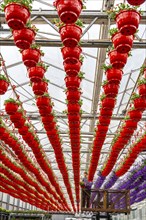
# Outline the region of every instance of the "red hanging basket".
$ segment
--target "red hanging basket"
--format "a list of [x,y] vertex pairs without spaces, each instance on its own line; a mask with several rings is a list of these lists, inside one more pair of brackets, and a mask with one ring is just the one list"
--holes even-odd
[[9,102],[5,104],[5,109],[8,115],[12,115],[15,114],[18,109],[19,105],[15,103]]
[[75,64],[66,64],[65,62],[63,63],[64,67],[64,69],[67,75],[70,76],[77,76],[80,71],[82,63],[79,61]]
[[12,35],[13,33],[14,41],[15,43],[18,48],[23,49],[28,49],[34,40],[35,38],[35,33],[32,29],[26,28],[19,30],[13,30]]
[[23,127],[18,129],[19,133],[19,134],[24,135],[28,132],[29,128],[29,127],[24,125]]
[[38,82],[42,81],[42,77],[43,78],[45,73],[45,69],[44,68],[40,66],[35,66],[37,67],[32,67],[28,69],[28,74],[31,81],[32,82]]
[[136,32],[138,28],[141,15],[140,17],[140,15],[137,11],[133,9],[134,10],[124,10],[119,13],[116,17],[116,21],[118,28],[121,33],[121,34],[129,36],[130,35],[134,35]]
[[128,3],[135,6],[138,6],[144,3],[146,1],[144,0],[127,0]]
[[112,68],[110,69],[108,69],[105,73],[106,76],[108,81],[116,84],[119,84],[122,78],[123,72],[123,71],[118,69]]
[[69,112],[74,113],[76,113],[77,111],[77,114],[80,110],[80,106],[77,102],[76,104],[69,103],[68,106],[68,112],[71,113]]
[[111,117],[113,112],[111,112],[113,111],[109,109],[105,109],[101,108],[100,111],[100,115],[103,116]]
[[63,41],[64,46],[69,47],[73,47],[77,46],[77,45],[80,40],[82,33],[82,29],[78,26],[74,24],[68,24],[60,28],[60,34],[62,43]]
[[99,116],[99,123],[102,125],[108,126],[110,123],[110,118],[101,116]]
[[70,101],[79,101],[81,94],[81,92],[77,90],[68,90],[66,93],[67,99]]
[[105,125],[98,124],[97,127],[98,132],[102,133],[106,133],[108,130],[108,126],[103,126]]
[[50,116],[42,117],[42,120],[43,124],[47,124],[53,121],[54,117],[53,115],[48,115]]
[[106,99],[102,100],[102,108],[109,109],[113,109],[115,107],[116,101],[114,98],[107,98],[109,97],[105,98]]
[[115,34],[112,36],[112,41],[114,45],[114,48],[118,51],[116,52],[123,53],[128,53],[130,51],[133,44],[133,39],[134,39],[133,35],[127,36],[123,35],[119,32]]
[[76,22],[81,12],[82,8],[82,1],[80,0],[56,0],[54,3],[54,5],[57,9],[58,14],[62,22],[66,23],[64,24],[68,24],[75,23]]
[[65,80],[64,78],[66,85],[66,87],[69,88],[73,88],[78,89],[80,87],[81,79],[78,77],[71,77],[67,76],[66,78],[65,76]]
[[65,47],[61,48],[62,55],[64,60],[64,63],[69,64],[74,64],[78,63],[80,56],[80,55],[82,51],[81,47],[77,47],[79,46],[73,48],[67,47]]
[[68,120],[71,121],[79,121],[80,119],[80,114],[76,113],[78,114],[68,114]]
[[108,55],[110,60],[110,64],[111,63],[113,68],[118,69],[122,69],[125,65],[127,61],[128,55],[127,53],[122,53],[124,54],[119,53],[115,50],[111,51],[108,53]]
[[135,121],[128,119],[130,120],[125,121],[125,124],[126,128],[134,130],[137,128],[137,121]]
[[40,96],[44,94],[46,91],[47,93],[47,89],[48,83],[43,81],[42,82],[32,83],[32,88],[35,95],[40,95]]
[[133,101],[134,103],[135,110],[136,109],[140,109],[138,110],[144,111],[146,108],[146,100],[144,98],[140,97],[141,98],[138,98]]
[[16,113],[10,116],[10,120],[14,123],[15,122],[17,122],[22,119],[23,116],[22,112],[18,112],[18,110]]
[[142,116],[142,112],[139,110],[130,110],[128,113],[129,116],[131,120],[138,121],[140,120]]
[[32,67],[36,66],[36,65],[39,61],[41,55],[39,50],[35,49],[30,49],[32,48],[24,50],[22,52],[22,59],[24,63],[24,65],[28,67]]
[[119,88],[119,85],[111,83],[107,83],[107,84],[103,86],[104,92],[106,96],[107,97],[111,97],[115,98],[117,96]]
[[146,84],[142,84],[138,86],[138,91],[140,96],[142,97],[146,97]]
[[27,7],[26,9],[26,7],[16,3],[10,3],[12,4],[8,4],[5,8],[4,10],[5,12],[5,17],[9,27],[13,29],[14,30],[16,30],[23,29],[25,26],[30,17],[30,13],[28,9]]
[[8,88],[9,84],[7,81],[0,79],[0,95],[1,95],[5,94]]
[[39,109],[41,109],[48,108],[49,106],[50,110],[52,110],[51,101],[49,97],[47,96],[41,96],[36,98],[36,103]]

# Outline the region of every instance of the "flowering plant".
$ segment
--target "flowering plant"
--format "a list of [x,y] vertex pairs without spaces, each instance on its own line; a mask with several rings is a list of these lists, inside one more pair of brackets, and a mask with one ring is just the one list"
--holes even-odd
[[138,80],[138,86],[145,84],[146,84],[146,78],[142,78]]
[[[134,10],[138,11],[137,8],[138,10],[139,6],[132,6],[127,4],[121,3],[117,5],[112,9],[111,9],[108,11],[107,12],[110,18],[115,19],[116,19],[117,13],[118,15],[121,11],[126,10]],[[141,11],[138,12],[141,14]]]
[[131,97],[131,100],[134,100],[140,97],[140,95],[135,93],[133,93]]
[[109,30],[110,37],[111,36],[112,36],[116,34],[117,32],[118,34],[118,29],[117,28],[113,28]]
[[[65,23],[64,23],[59,19],[54,19],[54,22],[56,26],[60,29],[61,27],[65,25]],[[81,20],[79,18],[75,23],[76,25],[80,27],[84,27],[84,26]]]
[[143,74],[146,69],[146,65],[142,65],[140,69],[140,73]]
[[5,81],[9,83],[10,82],[8,78],[5,76],[1,74],[0,75],[0,80],[1,80]]

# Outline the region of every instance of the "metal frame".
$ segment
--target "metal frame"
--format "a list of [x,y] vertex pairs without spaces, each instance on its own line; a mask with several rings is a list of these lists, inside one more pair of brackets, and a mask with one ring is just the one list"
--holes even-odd
[[[102,79],[102,72],[99,67],[106,59],[105,55],[106,51],[105,50],[111,43],[107,32],[109,28],[110,24],[114,24],[114,21],[110,21],[105,11],[106,9],[104,5],[108,8],[112,5],[108,5],[109,1],[103,1],[102,11],[87,10],[82,12],[80,17],[85,24],[87,24],[87,27],[84,32],[83,35],[95,24],[101,25],[100,34],[99,39],[87,40],[82,40],[81,46],[87,48],[100,48],[96,57],[86,53],[84,54],[96,60],[95,78],[94,83],[88,79],[84,79],[94,84],[94,90],[92,100],[92,109],[91,113],[85,114],[82,115],[82,119],[90,122],[89,127],[89,132],[81,132],[81,136],[87,139],[84,142],[83,150],[82,148],[81,151],[82,156],[87,156],[86,162],[82,163],[81,170],[82,171],[88,168],[89,162],[90,151],[93,138],[95,124],[98,117],[97,110],[100,91],[100,87]],[[54,27],[53,23],[53,19],[58,17],[57,12],[53,10],[32,10],[32,19],[34,24],[48,24],[50,27],[55,29],[56,34],[52,34],[43,32],[39,32],[37,38],[37,42],[43,46],[48,47],[60,47],[62,42],[58,39],[51,39],[47,37],[43,37],[42,34],[52,35],[58,37],[58,30]],[[107,140],[102,151],[101,157],[99,162],[99,166],[101,166],[105,160],[105,156],[107,155],[109,148],[109,138],[113,137],[113,132],[110,132],[107,137]],[[134,41],[133,48],[140,48],[144,50],[146,49],[146,39],[139,38]],[[13,40],[10,35],[5,38],[0,39],[0,46],[14,46]],[[71,167],[70,150],[64,148],[64,146],[67,142],[67,147],[69,147],[68,139],[65,139],[63,146],[63,151],[66,158],[70,161],[66,163]],[[4,17],[4,13],[1,13],[0,16],[1,23],[0,32],[0,37],[4,33],[10,33],[9,30],[2,27],[5,22]],[[39,115],[34,113],[27,113],[34,125],[35,122],[39,120]],[[117,109],[116,115],[112,117],[112,120],[117,121],[122,120],[124,116],[120,114],[119,109]],[[63,123],[66,129],[66,122],[67,116],[63,114],[57,113],[56,115],[58,119],[64,120]],[[144,12],[141,20],[141,24],[145,25],[146,21],[146,12]],[[53,151],[49,144],[46,145],[49,146],[45,150],[47,154],[52,153],[53,156]],[[35,98],[33,96],[29,97],[31,95],[28,91],[28,96],[24,102],[25,103]],[[61,137],[65,138],[68,137],[67,131],[61,131]],[[64,71],[63,69],[51,63],[48,63],[51,67]],[[22,63],[23,62],[19,62],[8,66],[7,69],[11,69],[13,67]],[[19,87],[24,89],[23,86],[29,84],[26,82],[21,84],[17,87],[19,90]],[[128,83],[126,84],[123,94],[129,90]],[[53,83],[51,84],[61,89],[65,89],[63,87]],[[44,130],[37,130],[39,135],[44,134]],[[123,105],[124,98],[123,100],[124,94],[119,104]],[[61,177],[60,172],[55,168],[53,169],[57,171],[57,174]],[[110,0],[110,4],[114,4],[114,0]],[[128,78],[128,82],[131,80],[129,72]],[[47,3],[41,0],[40,3],[45,4]],[[59,100],[54,97],[58,102],[65,103]],[[144,122],[146,120],[145,115],[142,120]],[[53,166],[57,161],[52,161]],[[87,97],[82,97],[90,101]],[[122,154],[126,154],[123,151]],[[73,170],[70,167],[69,170]],[[21,92],[18,90],[19,94]],[[83,122],[83,127],[85,122]],[[85,126],[89,124],[86,123]],[[111,131],[113,128],[111,126]]]

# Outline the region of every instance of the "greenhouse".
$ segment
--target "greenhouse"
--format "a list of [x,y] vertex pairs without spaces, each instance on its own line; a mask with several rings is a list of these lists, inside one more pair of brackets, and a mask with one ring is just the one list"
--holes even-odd
[[57,220],[146,220],[146,0],[0,0],[1,9],[0,14],[0,220],[22,220],[26,219]]

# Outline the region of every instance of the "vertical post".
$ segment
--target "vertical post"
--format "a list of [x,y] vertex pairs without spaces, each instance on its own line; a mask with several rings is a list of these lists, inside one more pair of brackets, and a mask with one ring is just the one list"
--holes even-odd
[[81,187],[81,210],[82,212],[83,204],[83,189]]
[[103,209],[107,209],[107,191],[104,191],[103,194]]
[[97,213],[96,216],[96,220],[100,220],[100,213]]

